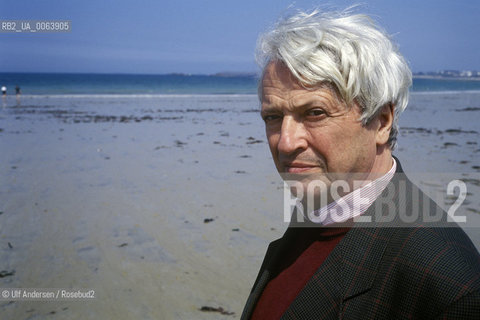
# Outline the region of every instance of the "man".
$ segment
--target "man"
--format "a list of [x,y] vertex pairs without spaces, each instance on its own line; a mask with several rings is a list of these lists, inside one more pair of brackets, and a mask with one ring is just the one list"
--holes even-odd
[[259,90],[262,117],[265,122],[267,138],[276,167],[299,201],[296,212],[284,236],[270,245],[243,312],[243,319],[480,319],[480,256],[464,232],[454,223],[449,222],[445,214],[403,175],[399,160],[391,156],[396,142],[398,117],[407,105],[411,73],[405,61],[386,35],[365,16],[345,13],[300,13],[279,22],[274,29],[259,39],[258,53],[263,69]]

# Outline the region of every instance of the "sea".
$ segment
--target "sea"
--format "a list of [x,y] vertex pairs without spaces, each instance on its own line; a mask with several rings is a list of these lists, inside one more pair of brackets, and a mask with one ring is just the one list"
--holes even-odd
[[[7,94],[15,94],[15,87],[20,86],[22,95],[142,95],[142,96],[171,94],[175,95],[190,94],[256,94],[257,88],[258,76],[254,74],[240,75],[199,75],[177,74],[150,75],[142,74],[86,74],[79,73],[75,74],[63,73],[0,73],[0,86],[7,86]],[[480,81],[452,79],[435,79],[415,78],[410,91],[415,92],[480,91]]]

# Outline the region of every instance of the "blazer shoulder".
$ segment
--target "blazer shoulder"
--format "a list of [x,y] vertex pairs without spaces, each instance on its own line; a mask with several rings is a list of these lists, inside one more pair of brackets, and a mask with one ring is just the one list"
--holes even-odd
[[423,262],[432,265],[447,263],[452,267],[455,265],[463,265],[468,266],[477,272],[480,272],[480,256],[478,251],[473,244],[470,239],[459,226],[431,227],[417,226],[412,228],[400,228],[392,238],[389,248],[398,251],[398,255],[409,259],[413,261]]
[[424,319],[434,318],[448,306],[453,305],[462,298],[480,290],[480,261],[478,252],[464,232],[459,227],[437,228],[417,226],[409,228],[394,228],[387,230],[390,234],[387,246],[383,254],[372,289],[367,295],[383,302],[382,306],[378,305],[376,311],[392,315],[401,313],[413,315],[417,318]]
[[474,291],[480,290],[480,255],[470,239],[460,227],[423,227],[419,226],[414,228],[400,228],[393,234],[386,252],[387,260],[394,264],[397,271],[406,278],[414,281],[412,285],[417,292],[427,290],[433,297],[437,293],[447,300],[454,301],[460,297]]

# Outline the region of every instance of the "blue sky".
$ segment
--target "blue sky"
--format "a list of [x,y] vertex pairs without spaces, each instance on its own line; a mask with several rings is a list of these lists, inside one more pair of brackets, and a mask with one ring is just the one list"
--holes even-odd
[[[125,1],[121,0],[95,1],[59,0],[41,1],[1,0],[0,20],[15,19],[48,20],[72,20],[72,31],[68,33],[44,34],[16,34],[0,33],[0,72],[67,72],[122,73],[151,73],[155,74],[177,72],[198,74],[228,71],[252,72],[257,70],[253,55],[257,37],[280,16],[292,11],[287,8],[293,4],[295,8],[309,9],[319,5],[341,9],[358,2],[340,0],[334,2],[277,0],[236,1],[224,0]],[[434,71],[443,69],[480,70],[480,43],[478,35],[480,31],[480,1],[476,0],[366,0],[357,11],[371,15],[388,33],[392,34],[414,71]]]

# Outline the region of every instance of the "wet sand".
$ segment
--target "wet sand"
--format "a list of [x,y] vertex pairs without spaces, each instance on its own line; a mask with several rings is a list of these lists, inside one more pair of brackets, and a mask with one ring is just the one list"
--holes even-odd
[[[0,111],[0,174],[0,272],[1,288],[69,288],[95,290],[95,300],[37,302],[25,301],[0,301],[0,311],[7,319],[109,319],[235,319],[239,317],[269,242],[281,236],[287,226],[283,221],[283,184],[275,170],[267,145],[255,95],[225,96],[164,96],[140,97],[83,96],[57,97],[23,96],[19,106],[11,99]],[[469,194],[462,208],[479,226],[480,164],[480,130],[476,122],[480,113],[480,93],[416,94],[402,119],[397,155],[408,175],[423,188],[445,193],[444,183],[453,176],[466,180]],[[467,230],[479,248],[480,242],[478,227]],[[451,203],[441,203],[447,210]],[[429,181],[437,175],[440,181]]]

